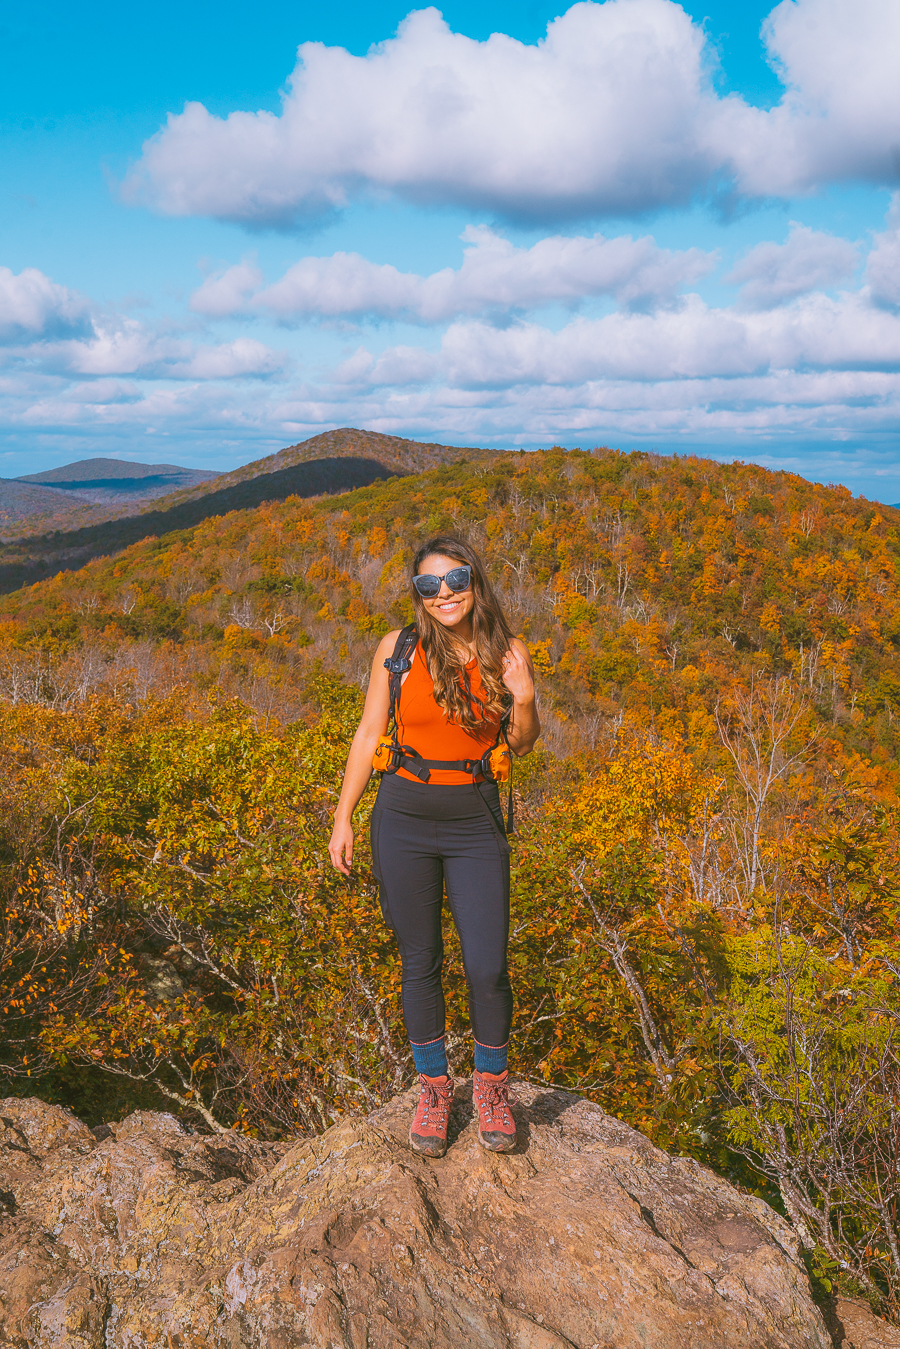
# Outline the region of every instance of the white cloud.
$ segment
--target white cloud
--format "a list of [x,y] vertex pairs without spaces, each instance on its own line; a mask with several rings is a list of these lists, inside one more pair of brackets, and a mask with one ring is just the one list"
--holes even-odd
[[849,241],[793,222],[786,243],[763,242],[752,248],[725,279],[742,285],[741,300],[749,306],[763,308],[774,306],[821,288],[829,288],[852,275],[857,259],[857,250]]
[[130,375],[146,378],[194,379],[209,380],[271,375],[284,367],[286,358],[254,339],[242,338],[218,345],[198,345],[186,339],[157,335],[137,321],[125,320],[119,326],[97,327],[96,336],[89,341],[61,344],[56,353],[59,367],[81,375],[109,376]]
[[250,297],[262,284],[263,274],[249,259],[244,259],[241,263],[207,277],[199,288],[191,295],[190,308],[195,312],[210,317],[223,317],[245,311]]
[[171,377],[208,380],[247,377],[261,377],[277,373],[286,366],[286,358],[255,339],[239,338],[224,344],[200,346],[194,349],[186,360],[173,362],[166,372]]
[[25,269],[18,275],[0,266],[0,345],[3,349],[1,364],[8,372],[27,368],[32,376],[62,377],[85,376],[93,382],[80,385],[68,396],[76,402],[118,401],[125,387],[111,377],[127,375],[148,379],[221,380],[266,377],[284,370],[289,358],[254,339],[241,337],[226,343],[204,344],[165,332],[156,332],[146,322],[113,312],[103,312],[86,298],[57,283],[36,269]]
[[894,195],[888,217],[888,229],[876,235],[873,248],[868,257],[866,269],[866,279],[876,302],[890,306],[900,307],[900,193]]
[[829,182],[860,181],[891,185],[900,179],[897,127],[900,122],[900,9],[895,0],[782,0],[762,26],[770,61],[779,71],[787,92],[779,105],[768,112],[750,108],[739,99],[723,99],[718,117],[710,124],[708,143],[734,164],[740,190],[749,195],[793,195]]
[[626,305],[670,302],[680,287],[701,277],[715,265],[716,255],[694,248],[679,252],[659,248],[651,238],[547,237],[529,248],[519,248],[489,228],[469,226],[461,236],[467,245],[460,269],[447,268],[424,277],[370,261],[358,255],[339,252],[330,257],[307,257],[294,264],[278,282],[259,290],[259,271],[243,263],[207,280],[192,297],[191,308],[209,315],[265,311],[283,320],[313,316],[405,318],[432,324],[461,315],[531,308],[550,303],[572,304],[591,296],[610,295]]
[[33,340],[6,347],[4,360],[7,370],[22,366],[57,377],[95,377],[96,383],[79,386],[76,401],[118,401],[122,387],[111,377],[127,375],[143,379],[212,380],[267,377],[284,370],[289,358],[254,339],[243,337],[221,344],[200,344],[183,338],[158,334],[140,321],[124,318],[94,318],[90,335],[37,342]]
[[680,308],[649,314],[618,311],[599,319],[576,318],[556,332],[536,323],[520,323],[501,329],[480,321],[456,322],[445,331],[438,360],[424,350],[418,363],[413,356],[417,348],[390,348],[367,365],[358,354],[341,368],[339,378],[366,384],[417,384],[443,377],[451,386],[476,389],[583,383],[595,379],[649,382],[662,380],[728,378],[804,368],[832,369],[900,369],[900,316],[874,306],[860,293],[834,300],[818,292],[767,312],[708,307],[698,296],[690,296]]
[[361,347],[350,357],[339,365],[335,373],[338,382],[347,384],[394,385],[423,384],[431,381],[440,371],[440,362],[436,356],[420,348],[405,346],[391,347],[376,359],[365,347]]
[[27,268],[17,275],[6,267],[0,267],[0,341],[4,343],[41,340],[90,331],[90,322],[87,303],[83,297],[56,283],[37,269]]
[[435,8],[410,13],[395,37],[372,48],[366,58],[315,43],[302,44],[281,114],[235,112],[220,120],[198,103],[189,104],[149,141],[125,186],[126,196],[172,214],[205,214],[253,225],[284,225],[340,207],[362,188],[388,189],[422,203],[452,202],[526,218],[573,218],[601,211],[627,212],[688,198],[718,166],[698,140],[697,127],[707,103],[701,70],[702,34],[680,7],[666,0],[607,0],[605,4],[579,3],[549,26],[545,40],[533,47],[499,33],[480,43],[451,31]]
[[361,57],[314,42],[301,45],[281,113],[235,111],[223,120],[191,102],[149,141],[123,188],[127,199],[175,215],[208,215],[252,226],[286,227],[334,211],[362,192],[392,192],[417,203],[460,205],[517,219],[548,221],[637,212],[687,201],[727,179],[749,196],[791,195],[830,181],[898,182],[897,127],[900,122],[900,9],[895,0],[782,0],[764,25],[767,47],[787,86],[782,102],[770,111],[754,108],[737,96],[717,97],[705,74],[704,33],[673,0],[584,0],[549,25],[545,39],[531,46],[499,33],[481,43],[451,31],[435,8],[412,12],[395,35]]

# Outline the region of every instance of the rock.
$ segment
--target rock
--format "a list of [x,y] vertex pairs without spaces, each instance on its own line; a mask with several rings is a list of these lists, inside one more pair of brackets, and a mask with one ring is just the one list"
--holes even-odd
[[829,1321],[835,1344],[840,1349],[900,1349],[900,1330],[873,1314],[868,1304],[864,1300],[837,1297],[830,1311]]
[[58,1148],[69,1148],[86,1152],[93,1144],[94,1140],[90,1130],[65,1109],[31,1099],[8,1098],[0,1102],[0,1140],[15,1152],[18,1147],[12,1136],[18,1135],[18,1142],[26,1152],[40,1159]]
[[[0,1102],[6,1199],[0,1244],[0,1344],[11,1349],[201,1349],[462,1349],[831,1349],[833,1341],[812,1299],[792,1231],[773,1211],[692,1161],[670,1157],[581,1097],[519,1083],[515,1089],[522,1144],[511,1156],[487,1154],[476,1143],[469,1083],[457,1090],[447,1157],[430,1161],[411,1152],[405,1139],[414,1097],[411,1092],[364,1118],[347,1118],[316,1138],[290,1144],[262,1144],[235,1133],[215,1137],[191,1135],[173,1116],[140,1112],[106,1130],[89,1131],[66,1112],[34,1100]],[[877,1349],[878,1340],[854,1341],[854,1349]]]

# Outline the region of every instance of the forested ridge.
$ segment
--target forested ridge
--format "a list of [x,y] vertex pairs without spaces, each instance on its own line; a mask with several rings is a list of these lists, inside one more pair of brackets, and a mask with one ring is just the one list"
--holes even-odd
[[[205,1129],[238,1127],[266,1136],[321,1128],[343,1111],[386,1098],[411,1078],[399,1011],[399,964],[381,920],[364,838],[349,882],[327,865],[329,823],[377,637],[410,618],[407,575],[411,546],[434,531],[462,531],[480,548],[539,674],[543,740],[515,771],[520,823],[514,850],[513,982],[518,997],[512,1066],[522,1075],[580,1090],[660,1143],[702,1158],[780,1205],[801,1236],[818,1279],[863,1292],[890,1314],[900,1293],[900,1108],[897,794],[900,703],[900,511],[754,466],[640,453],[553,451],[477,456],[325,499],[272,502],[144,541],[0,600],[0,753],[3,759],[2,874],[7,909],[0,950],[7,1089],[64,1101],[92,1120],[163,1100]],[[451,1056],[461,1072],[469,1065],[464,983],[453,931],[447,929]],[[362,834],[375,789],[358,812]]]
[[[72,570],[98,556],[111,555],[139,539],[193,526],[207,517],[290,497],[343,492],[395,473],[414,473],[463,458],[488,459],[502,452],[417,442],[353,428],[341,428],[318,435],[226,473],[203,475],[200,471],[175,469],[175,474],[189,481],[162,494],[154,489],[149,506],[138,501],[60,504],[58,489],[49,491],[31,480],[0,481],[0,593],[36,582],[62,568]],[[77,464],[52,472],[77,474],[81,466]],[[107,464],[114,461],[98,460],[84,463]],[[146,469],[146,465],[129,465],[133,469]],[[88,492],[99,483],[87,482]],[[130,481],[144,476],[135,472]],[[116,496],[108,491],[99,496]]]

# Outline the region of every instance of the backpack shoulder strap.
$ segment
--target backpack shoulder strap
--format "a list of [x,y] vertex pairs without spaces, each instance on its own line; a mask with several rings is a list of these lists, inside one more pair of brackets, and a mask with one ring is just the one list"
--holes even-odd
[[501,716],[497,744],[502,740],[506,745],[509,756],[509,780],[507,810],[507,834],[511,835],[514,831],[514,810],[512,780],[512,763],[513,757],[508,738],[508,729],[512,718],[513,702],[510,695]]
[[389,724],[396,724],[396,709],[399,702],[402,675],[411,668],[411,658],[418,642],[418,635],[415,625],[411,624],[405,627],[399,632],[392,656],[384,661],[384,667],[389,673],[389,689],[390,701]]

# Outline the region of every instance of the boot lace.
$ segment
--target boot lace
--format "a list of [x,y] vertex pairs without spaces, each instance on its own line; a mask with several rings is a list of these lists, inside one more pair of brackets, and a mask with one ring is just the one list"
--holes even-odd
[[446,1122],[450,1106],[450,1093],[449,1086],[441,1087],[436,1084],[423,1080],[420,1084],[419,1112],[420,1122],[424,1124],[431,1122],[443,1126]]
[[505,1084],[495,1083],[483,1084],[479,1097],[479,1104],[482,1108],[487,1123],[494,1123],[495,1115],[503,1126],[512,1126],[512,1120],[508,1096],[508,1090]]

